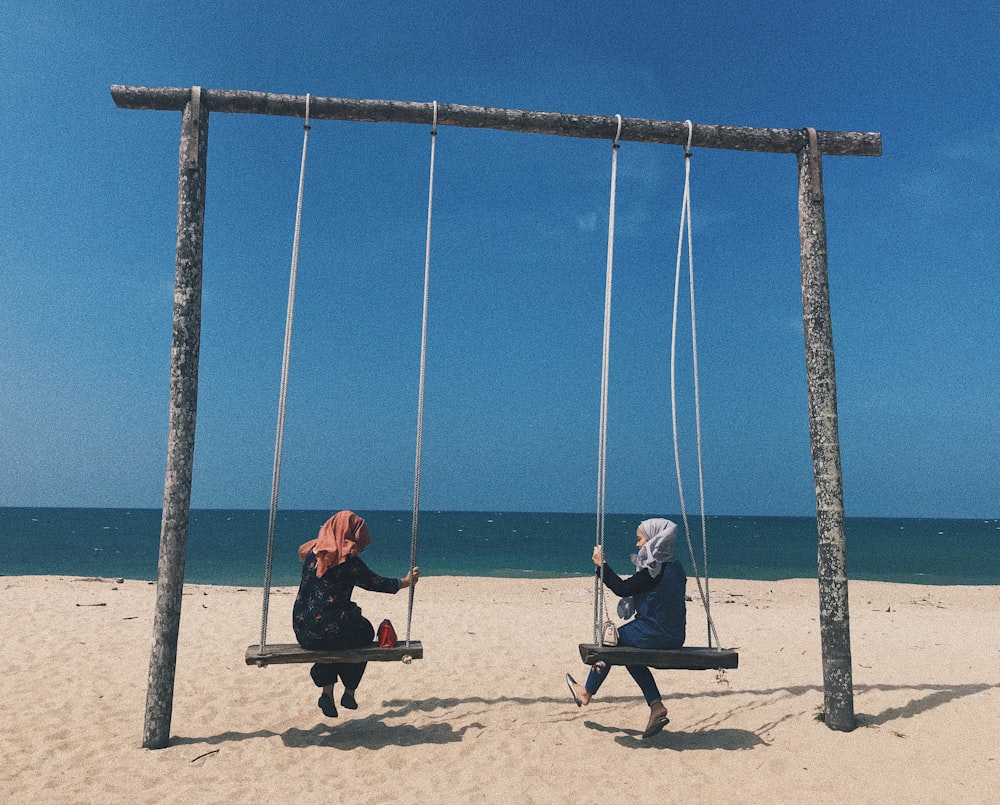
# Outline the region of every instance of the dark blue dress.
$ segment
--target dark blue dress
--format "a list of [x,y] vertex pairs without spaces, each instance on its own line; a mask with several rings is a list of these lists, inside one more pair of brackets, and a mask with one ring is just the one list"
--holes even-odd
[[[634,619],[619,627],[619,645],[652,649],[668,649],[683,646],[686,629],[686,574],[681,563],[675,560],[663,564],[660,572],[654,579],[645,568],[623,581],[606,563],[603,567],[603,582],[613,593],[622,597],[633,596],[636,610]],[[660,701],[661,696],[649,667],[629,664],[626,669],[639,686],[648,705]],[[607,677],[610,665],[601,672],[594,667],[588,675],[585,686],[590,695],[595,695]]]
[[664,562],[659,573],[654,579],[645,568],[624,581],[605,563],[604,568],[604,584],[615,594],[621,597],[633,596],[636,611],[634,619],[619,628],[619,644],[629,646],[654,649],[669,649],[681,647],[684,643],[686,635],[686,574],[680,561]]
[[311,551],[303,565],[302,578],[293,608],[293,629],[298,643],[308,649],[324,649],[355,648],[365,646],[374,639],[374,627],[363,615],[360,607],[350,599],[355,586],[372,591],[395,594],[400,588],[400,579],[382,577],[375,573],[358,557],[350,557],[342,563],[329,569],[321,578],[316,576],[317,557]]

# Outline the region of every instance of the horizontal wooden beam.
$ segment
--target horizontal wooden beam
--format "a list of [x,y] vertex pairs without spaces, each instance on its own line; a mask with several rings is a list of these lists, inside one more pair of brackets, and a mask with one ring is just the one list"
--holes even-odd
[[[574,137],[614,140],[618,128],[617,117],[517,110],[452,104],[437,104],[437,125],[493,129]],[[756,128],[692,123],[692,147],[775,153],[796,153],[808,145],[809,139],[805,129]],[[434,115],[434,103],[309,97],[309,114],[311,119],[406,123],[432,126]],[[237,113],[305,117],[307,96],[235,90],[201,89],[201,102],[209,112]],[[191,88],[147,87],[112,85],[111,94],[118,108],[148,110],[182,111],[191,96]],[[687,123],[623,117],[619,139],[625,141],[686,145],[688,141]],[[848,156],[880,156],[882,152],[881,134],[868,132],[817,131],[817,143],[822,154]]]

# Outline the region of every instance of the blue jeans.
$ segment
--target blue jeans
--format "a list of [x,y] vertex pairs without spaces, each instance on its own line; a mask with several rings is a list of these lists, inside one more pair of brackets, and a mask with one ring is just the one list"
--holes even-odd
[[[648,667],[640,665],[628,665],[626,669],[638,685],[647,704],[661,700],[661,696],[652,674]],[[619,645],[641,648],[650,646],[644,646],[642,625],[632,621],[619,627]],[[605,680],[612,666],[607,666],[603,674],[598,672],[592,667],[585,684],[585,688],[591,696],[595,695]]]

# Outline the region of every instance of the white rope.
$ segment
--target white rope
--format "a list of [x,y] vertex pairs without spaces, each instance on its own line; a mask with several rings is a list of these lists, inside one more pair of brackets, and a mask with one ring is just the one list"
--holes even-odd
[[296,212],[290,273],[278,410],[273,467],[262,609],[260,647],[262,651],[266,643],[269,597],[271,582],[274,542],[281,469],[283,439],[294,312],[295,291],[298,259],[308,138],[310,127],[309,117],[310,97],[307,93],[305,104],[305,119]]
[[[413,500],[411,532],[410,573],[416,565],[419,513],[425,380],[427,343],[428,313],[433,196],[438,105],[434,100],[431,140],[425,254],[423,304],[418,399]],[[405,642],[408,647],[410,643],[415,586],[411,583],[409,589],[406,633]]]
[[[671,348],[671,401],[675,466],[682,516],[692,568],[706,615],[709,647],[714,637],[717,646],[719,641],[710,610],[705,503],[702,450],[695,305],[694,274],[690,196],[690,168],[693,125],[688,119],[688,140],[685,150],[685,180],[679,231],[675,275]],[[681,266],[686,231],[687,243],[694,391],[700,507],[703,555],[704,590],[695,557],[690,535],[681,469],[678,432],[676,394],[676,348]]]
[[[622,126],[622,116],[617,114],[617,130],[613,143],[609,215],[603,336],[599,439],[597,506],[597,525],[596,546],[600,548],[603,556],[605,540],[605,517],[608,399],[611,314],[617,170],[617,159]],[[603,646],[602,614],[605,610],[604,597],[604,570],[602,564],[595,578],[594,617],[594,642]]]

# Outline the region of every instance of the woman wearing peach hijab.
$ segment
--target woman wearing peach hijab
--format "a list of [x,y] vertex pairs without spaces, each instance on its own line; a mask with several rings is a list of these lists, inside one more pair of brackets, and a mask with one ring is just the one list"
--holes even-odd
[[[308,649],[338,649],[359,648],[369,645],[374,639],[374,628],[351,598],[354,586],[373,591],[393,594],[419,580],[419,568],[415,567],[402,579],[382,577],[370,570],[359,556],[371,542],[370,531],[364,519],[350,511],[339,511],[323,525],[317,538],[299,546],[299,559],[304,562],[300,586],[293,608],[293,629],[299,644]],[[313,682],[323,689],[318,704],[326,716],[335,718],[338,714],[334,700],[334,685],[339,677],[345,689],[340,704],[349,709],[357,709],[355,692],[365,671],[366,663],[317,663],[310,671]]]

